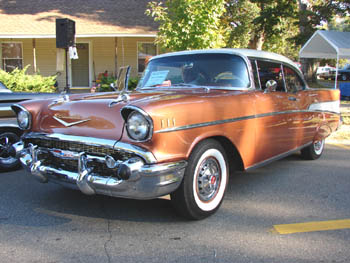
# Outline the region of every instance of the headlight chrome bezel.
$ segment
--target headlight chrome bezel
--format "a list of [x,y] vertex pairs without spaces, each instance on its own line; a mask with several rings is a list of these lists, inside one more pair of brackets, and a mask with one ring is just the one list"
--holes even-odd
[[[31,128],[32,122],[32,116],[28,110],[22,106],[17,104],[15,105],[12,106],[12,107],[16,114],[18,127],[22,130],[27,130]],[[22,114],[24,118],[26,115],[27,119],[25,125],[23,125],[23,121],[20,121],[20,114]]]
[[[153,121],[152,119],[146,112],[139,108],[134,106],[127,106],[122,109],[122,115],[126,123],[126,130],[129,138],[134,141],[137,142],[144,142],[148,141],[152,138],[153,134]],[[131,118],[138,118],[134,116],[137,116],[143,118],[143,120],[147,125],[147,130],[143,136],[139,138],[137,136],[133,136],[132,132],[130,130],[130,125],[129,121],[131,121]]]

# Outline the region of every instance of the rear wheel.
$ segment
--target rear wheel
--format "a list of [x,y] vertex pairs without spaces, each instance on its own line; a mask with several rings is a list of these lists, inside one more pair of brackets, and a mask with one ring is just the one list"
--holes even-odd
[[216,212],[223,200],[228,180],[229,170],[225,152],[222,146],[215,140],[207,140],[198,144],[193,151],[190,156],[183,180],[180,186],[175,192],[171,194],[171,199],[175,208],[179,213],[187,218],[196,220],[205,218]]
[[19,141],[19,138],[15,133],[11,132],[5,132],[1,134],[0,135],[0,170],[4,171],[8,171],[16,169],[20,167],[20,163],[18,159],[16,158],[16,154],[12,147],[13,144]]
[[307,160],[315,160],[319,158],[322,154],[324,149],[325,142],[324,138],[323,140],[316,141],[314,142],[309,146],[301,150],[301,157]]

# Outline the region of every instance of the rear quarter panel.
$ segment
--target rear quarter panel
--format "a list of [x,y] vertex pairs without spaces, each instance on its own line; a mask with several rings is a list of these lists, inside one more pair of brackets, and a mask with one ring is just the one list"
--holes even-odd
[[326,138],[327,137],[338,128],[340,119],[339,105],[340,103],[340,91],[337,89],[308,89],[298,93],[298,97],[300,100],[300,110],[303,111],[303,116],[301,125],[304,129],[301,129],[300,139],[302,144],[312,141]]

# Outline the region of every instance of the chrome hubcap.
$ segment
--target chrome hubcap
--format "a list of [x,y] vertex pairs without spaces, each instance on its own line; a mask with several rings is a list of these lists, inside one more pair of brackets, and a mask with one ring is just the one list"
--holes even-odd
[[203,201],[209,201],[215,197],[219,189],[221,181],[221,171],[220,166],[218,162],[215,158],[211,157],[209,157],[202,162],[199,168],[197,176],[197,191],[199,198]]
[[4,137],[0,137],[0,162],[4,164],[11,164],[15,162],[16,162],[17,159],[14,157],[14,153],[11,147],[13,142],[11,142],[11,138],[10,138],[6,136]]
[[318,141],[314,142],[314,149],[316,154],[319,155],[322,153],[324,145],[324,140],[320,140],[322,141]]

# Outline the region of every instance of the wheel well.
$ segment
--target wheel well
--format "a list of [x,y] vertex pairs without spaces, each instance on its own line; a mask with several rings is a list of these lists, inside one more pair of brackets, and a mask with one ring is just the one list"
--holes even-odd
[[[227,155],[231,171],[237,170],[240,171],[244,171],[244,167],[242,159],[240,155],[240,154],[235,146],[230,140],[225,137],[221,136],[210,137],[213,139],[219,142],[225,150],[226,154]],[[211,138],[206,138],[209,139]]]
[[17,136],[21,137],[21,136],[23,133],[23,131],[17,128],[13,127],[1,127],[0,129],[0,133],[8,132],[12,132],[16,134]]

